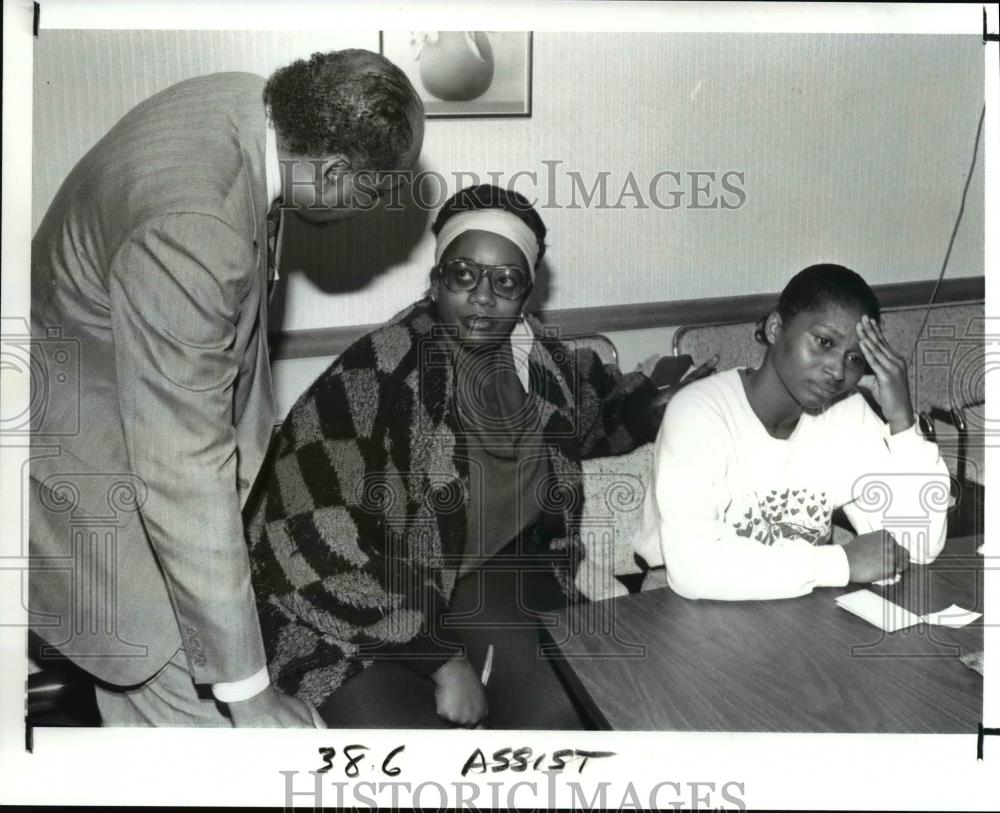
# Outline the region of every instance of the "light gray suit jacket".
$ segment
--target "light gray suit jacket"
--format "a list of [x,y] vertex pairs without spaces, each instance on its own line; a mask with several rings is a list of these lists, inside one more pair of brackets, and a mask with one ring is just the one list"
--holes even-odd
[[[32,627],[42,638],[101,679],[117,685],[137,684],[153,676],[183,643],[196,682],[211,683],[248,677],[266,664],[250,582],[241,510],[266,450],[275,415],[266,343],[267,269],[264,80],[251,74],[214,74],[176,84],[132,109],[81,159],[61,187],[32,242],[32,331],[49,386],[34,404],[29,504],[31,553],[30,604]],[[66,387],[65,370],[78,364],[78,387]]]

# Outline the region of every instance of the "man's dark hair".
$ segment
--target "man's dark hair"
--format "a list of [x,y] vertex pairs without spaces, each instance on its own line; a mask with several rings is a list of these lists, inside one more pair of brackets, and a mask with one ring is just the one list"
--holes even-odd
[[445,224],[453,216],[467,211],[490,209],[501,209],[516,215],[534,232],[538,245],[538,261],[540,262],[545,252],[545,238],[547,230],[540,216],[529,201],[518,192],[487,184],[481,184],[460,190],[446,201],[439,212],[432,226],[432,233],[437,236]]
[[[862,277],[850,269],[837,264],[818,264],[807,267],[793,276],[782,292],[775,309],[785,325],[799,313],[817,311],[831,304],[855,307],[877,322],[880,318],[880,307],[877,297]],[[765,316],[759,323],[755,333],[756,340],[763,344],[767,343],[764,331]]]
[[362,49],[347,49],[325,53],[315,52],[308,61],[298,60],[274,72],[264,88],[264,103],[270,107],[272,121],[282,143],[293,154],[315,158],[341,154],[364,164],[353,169],[398,170],[412,142],[411,116],[423,116],[423,105],[409,80],[399,68],[380,55]]

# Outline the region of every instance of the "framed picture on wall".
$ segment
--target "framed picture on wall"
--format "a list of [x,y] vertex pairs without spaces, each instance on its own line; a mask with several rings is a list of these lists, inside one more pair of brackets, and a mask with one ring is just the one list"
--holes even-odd
[[532,32],[482,31],[382,31],[380,35],[380,52],[403,70],[422,97],[427,117],[531,116]]

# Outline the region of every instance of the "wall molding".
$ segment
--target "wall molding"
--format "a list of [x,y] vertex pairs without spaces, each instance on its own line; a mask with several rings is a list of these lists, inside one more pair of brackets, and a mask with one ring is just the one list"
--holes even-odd
[[[544,324],[559,327],[563,336],[688,325],[757,321],[777,301],[778,293],[759,294],[543,311],[536,314]],[[280,332],[269,334],[272,360],[333,356],[339,354],[360,337],[376,328],[377,324]],[[884,309],[920,306],[928,303],[936,281],[927,281],[874,285],[873,289]],[[951,304],[985,301],[985,276],[977,276],[943,280],[934,304]]]

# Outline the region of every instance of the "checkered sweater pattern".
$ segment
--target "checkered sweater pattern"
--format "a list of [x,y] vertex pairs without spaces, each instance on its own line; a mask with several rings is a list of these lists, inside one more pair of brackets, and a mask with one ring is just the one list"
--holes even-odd
[[[436,621],[447,607],[461,560],[468,528],[469,466],[453,401],[455,386],[452,356],[430,301],[424,298],[348,348],[296,402],[277,435],[270,459],[261,476],[247,525],[253,579],[272,681],[285,691],[319,706],[347,679],[378,659],[395,658],[428,675],[453,653],[452,641]],[[539,490],[561,533],[537,538],[534,551],[551,563],[569,600],[582,600],[572,581],[584,553],[578,532],[583,502],[582,459],[627,453],[653,437],[646,409],[657,388],[641,373],[622,374],[587,349],[573,351],[532,318],[527,319],[535,338],[529,357],[530,388],[538,406],[542,453],[548,457],[548,474]]]

